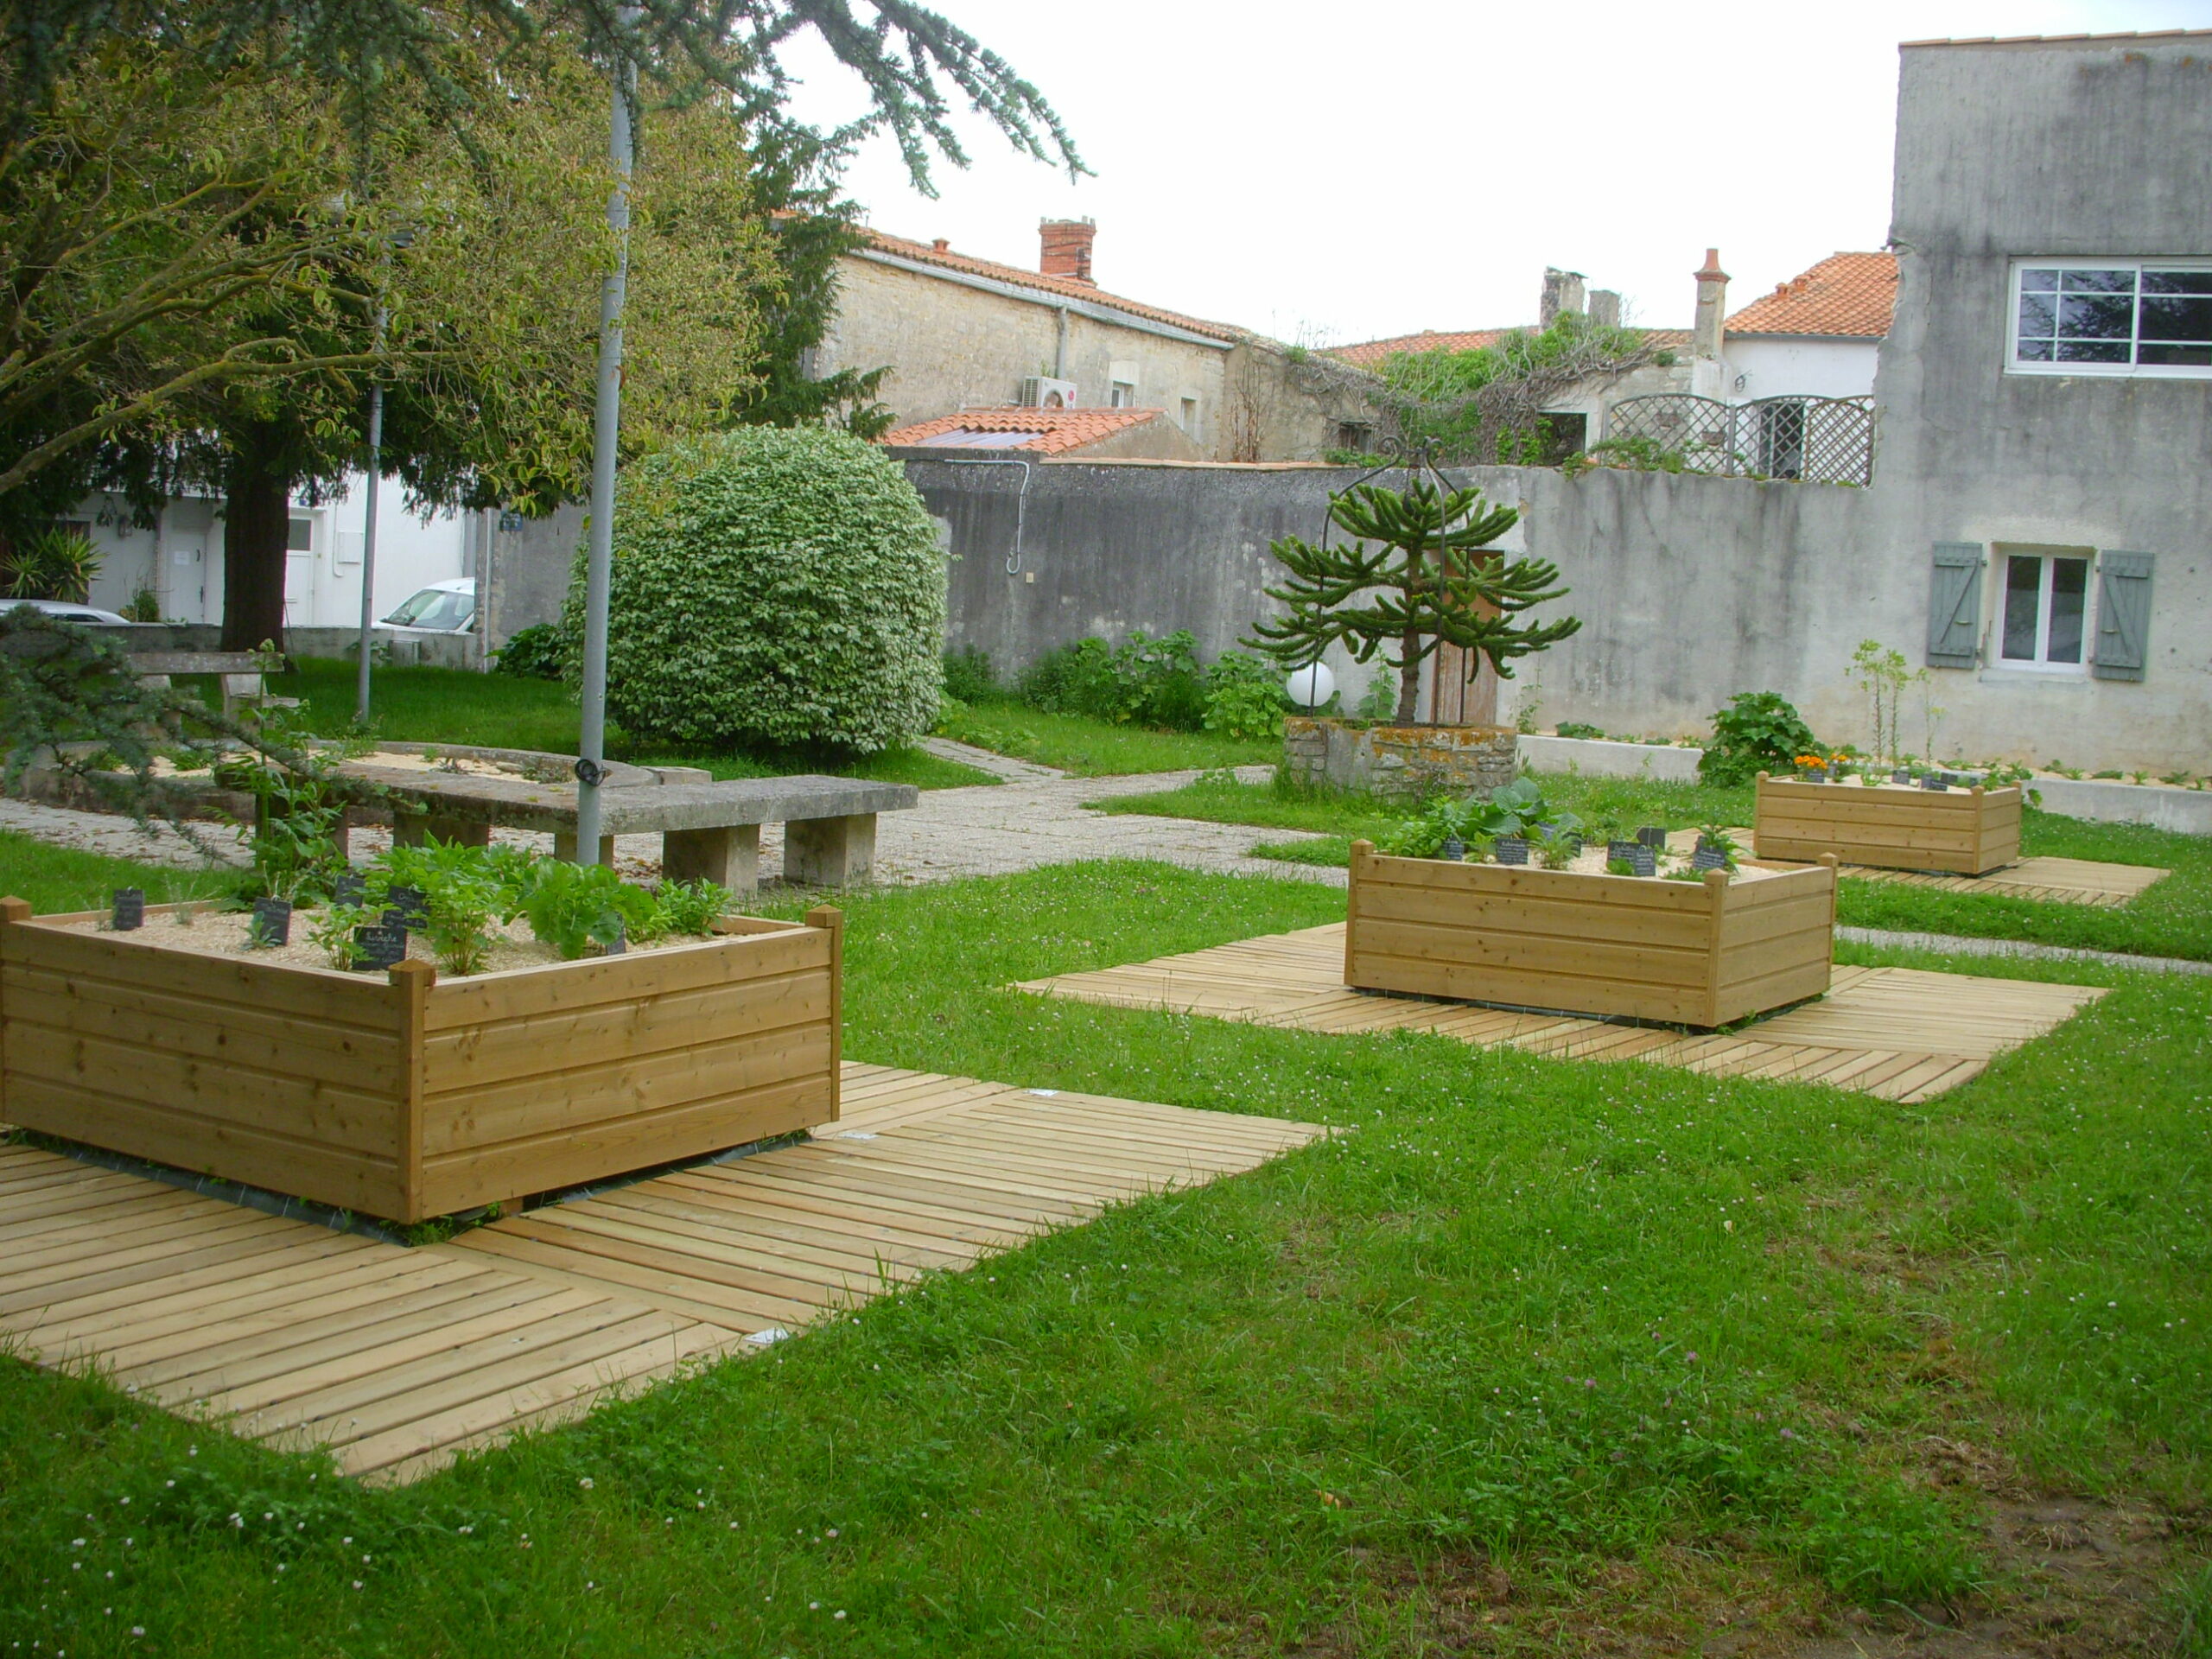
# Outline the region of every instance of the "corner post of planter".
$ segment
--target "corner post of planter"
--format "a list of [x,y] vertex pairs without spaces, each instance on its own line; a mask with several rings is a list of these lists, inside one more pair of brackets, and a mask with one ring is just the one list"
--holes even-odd
[[1355,984],[1353,967],[1357,931],[1360,882],[1364,866],[1374,854],[1374,844],[1366,839],[1357,839],[1351,843],[1348,874],[1344,970],[1344,983],[1348,987]]
[[[8,954],[5,944],[5,931],[10,925],[30,921],[34,908],[29,900],[11,895],[0,899],[0,961],[3,961]],[[0,1100],[4,1100],[6,1068],[5,1062],[5,1024],[3,1017],[0,1017]],[[0,991],[0,997],[4,997],[4,991]]]
[[1833,937],[1838,906],[1838,893],[1840,883],[1840,856],[1833,852],[1821,854],[1819,861],[1829,873],[1828,892],[1828,920],[1831,959],[1833,955]]
[[845,918],[841,908],[823,905],[810,909],[804,914],[807,925],[827,932],[829,942],[830,1006],[830,1059],[829,1072],[830,1122],[836,1122],[842,1115],[842,938]]
[[1703,1024],[1710,1029],[1721,1024],[1720,1005],[1726,919],[1731,883],[1726,870],[1707,870],[1701,877],[1709,912],[1707,927],[1708,962],[1705,982],[1707,1006]]
[[397,1174],[402,1212],[392,1218],[410,1224],[425,1219],[423,1185],[423,1102],[425,1095],[427,1001],[437,975],[433,965],[416,960],[404,960],[392,965],[386,972],[401,1016],[401,1091]]

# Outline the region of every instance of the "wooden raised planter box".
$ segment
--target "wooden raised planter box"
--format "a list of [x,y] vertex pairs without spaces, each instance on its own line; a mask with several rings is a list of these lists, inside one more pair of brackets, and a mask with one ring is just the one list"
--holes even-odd
[[1754,839],[1757,857],[1807,862],[1832,852],[1844,863],[1889,868],[1980,875],[2018,860],[2022,791],[2018,785],[1934,791],[1908,785],[1809,783],[1762,775],[1758,778]]
[[440,981],[429,964],[410,961],[378,976],[180,950],[122,933],[64,927],[13,899],[0,899],[0,1122],[382,1217],[409,1223],[650,1167],[836,1120],[839,1109],[842,916],[817,909],[804,925],[732,917],[715,940]]
[[1797,871],[1741,868],[1732,878],[1713,871],[1701,883],[1381,855],[1363,841],[1352,848],[1344,980],[1351,988],[1709,1027],[1823,994],[1829,985],[1835,890],[1834,862]]

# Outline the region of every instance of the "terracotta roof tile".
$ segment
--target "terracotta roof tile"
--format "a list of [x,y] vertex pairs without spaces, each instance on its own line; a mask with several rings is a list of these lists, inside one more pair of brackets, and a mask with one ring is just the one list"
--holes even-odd
[[[1514,327],[1458,332],[1422,331],[1415,334],[1332,348],[1328,353],[1357,367],[1372,368],[1397,354],[1433,352],[1465,352],[1493,346],[1514,330]],[[1691,338],[1688,330],[1645,329],[1640,331],[1649,343],[1660,347],[1686,346]],[[1515,326],[1522,329],[1533,330],[1535,324]]]
[[[885,434],[880,442],[887,446],[919,446],[937,448],[986,448],[1031,454],[1058,454],[1077,448],[1163,416],[1165,411],[1158,409],[1118,408],[1050,409],[1012,406],[971,410],[900,427]],[[1035,435],[1020,441],[977,443],[962,442],[966,435],[1008,435],[1025,433]]]
[[1248,331],[1224,323],[1198,319],[1107,293],[1092,283],[969,257],[926,243],[912,241],[868,228],[866,233],[873,250],[901,259],[990,279],[1067,298],[1083,300],[1187,330],[1230,344],[1246,337]]
[[1896,257],[1885,252],[1840,252],[1827,258],[1727,318],[1728,334],[1880,339],[1888,333],[1898,282]]

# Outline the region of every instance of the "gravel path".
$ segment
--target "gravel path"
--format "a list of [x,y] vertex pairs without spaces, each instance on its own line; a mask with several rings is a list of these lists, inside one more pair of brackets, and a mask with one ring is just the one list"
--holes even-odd
[[[879,821],[877,879],[885,885],[909,885],[1014,873],[1058,863],[1119,858],[1156,860],[1203,872],[1307,880],[1341,887],[1348,879],[1344,869],[1254,858],[1250,849],[1259,842],[1304,838],[1300,832],[1086,810],[1086,801],[1172,790],[1197,778],[1196,770],[1109,778],[1082,778],[934,737],[922,745],[934,754],[990,772],[1006,780],[995,785],[923,791],[916,810],[882,815]],[[156,826],[149,833],[121,818],[11,799],[0,799],[0,826],[56,843],[148,862],[199,868],[207,858],[175,830]],[[2013,941],[1839,926],[1836,937],[1849,943],[1960,955],[2091,963],[2144,971],[2212,976],[2212,963],[2078,950]],[[616,863],[632,878],[657,876],[660,838],[649,835],[619,838]],[[216,824],[196,827],[220,862],[241,866],[247,861],[240,831]],[[781,874],[780,827],[767,826],[762,836],[761,873],[766,878]],[[364,828],[353,836],[356,860],[371,857],[389,844],[389,831]],[[501,829],[498,840],[550,852],[550,836]],[[1273,768],[1262,765],[1239,770],[1240,781],[1266,782]]]
[[[1049,864],[1111,858],[1150,858],[1207,872],[1306,879],[1342,887],[1345,871],[1255,859],[1249,850],[1257,842],[1294,837],[1294,831],[1085,810],[1085,801],[1178,788],[1198,775],[1195,770],[1115,778],[1079,778],[940,740],[931,741],[933,753],[1000,772],[1007,780],[995,785],[922,791],[918,807],[880,817],[876,876],[888,886],[1014,873]],[[63,845],[155,863],[196,868],[207,861],[175,830],[156,826],[149,836],[123,818],[10,799],[0,801],[0,826]],[[658,874],[658,836],[618,837],[617,865],[632,877]],[[207,824],[198,829],[225,864],[247,861],[238,830]],[[782,834],[772,824],[761,836],[761,873],[765,878],[781,874]],[[353,832],[353,856],[365,860],[389,845],[389,831],[366,827]],[[550,851],[550,836],[500,829],[499,841]],[[1255,766],[1239,773],[1244,781],[1265,781],[1272,768]]]

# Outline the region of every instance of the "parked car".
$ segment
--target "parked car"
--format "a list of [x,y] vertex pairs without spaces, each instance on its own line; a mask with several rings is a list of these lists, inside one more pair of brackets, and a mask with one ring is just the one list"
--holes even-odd
[[48,600],[0,600],[0,611],[27,607],[48,616],[69,622],[87,625],[127,626],[137,626],[118,613],[76,602]]
[[432,584],[417,591],[383,620],[383,627],[402,636],[467,633],[473,628],[476,603],[476,584],[472,579],[454,579]]

